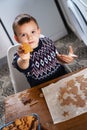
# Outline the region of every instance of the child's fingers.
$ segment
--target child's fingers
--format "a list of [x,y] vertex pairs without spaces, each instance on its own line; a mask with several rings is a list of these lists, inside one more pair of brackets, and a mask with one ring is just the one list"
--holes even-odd
[[65,61],[70,61],[74,58],[73,57],[66,55],[62,55],[61,58]]
[[24,53],[23,50],[18,50],[18,52],[19,54]]
[[73,53],[73,51],[72,46],[69,46],[69,56],[74,57],[72,58],[77,58],[78,56]]
[[69,46],[69,53],[73,54],[73,51],[72,46]]
[[69,57],[70,56],[74,58],[77,58],[78,56],[74,54],[69,53]]
[[17,53],[23,53],[23,51],[21,47],[22,46],[19,46],[17,51],[19,52]]
[[66,55],[58,55],[58,59],[63,62],[68,63],[72,62],[74,59],[73,57]]

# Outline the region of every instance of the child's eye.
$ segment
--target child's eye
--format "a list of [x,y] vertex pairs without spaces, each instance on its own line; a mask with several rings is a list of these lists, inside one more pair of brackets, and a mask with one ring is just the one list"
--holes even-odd
[[27,34],[22,34],[22,37],[25,37],[26,35]]
[[32,34],[36,32],[34,31],[32,31]]

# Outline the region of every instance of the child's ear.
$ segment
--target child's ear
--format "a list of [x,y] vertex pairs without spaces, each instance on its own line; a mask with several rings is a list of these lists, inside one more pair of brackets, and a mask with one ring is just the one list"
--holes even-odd
[[18,42],[19,42],[18,38],[15,34],[14,36],[14,39]]

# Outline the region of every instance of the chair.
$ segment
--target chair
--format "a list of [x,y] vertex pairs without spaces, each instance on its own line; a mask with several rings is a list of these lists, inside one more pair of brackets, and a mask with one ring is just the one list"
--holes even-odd
[[70,67],[66,64],[64,64],[65,70],[68,72],[66,73],[71,73],[72,71]]
[[9,68],[11,81],[14,89],[15,93],[22,91],[28,88],[30,88],[30,86],[25,76],[15,68],[13,67],[12,62],[14,56],[14,52],[15,54],[19,45],[17,44],[18,45],[14,45],[9,48],[7,52],[7,56],[8,66]]
[[[11,80],[15,93],[22,91],[28,88],[30,88],[30,86],[25,76],[26,75],[24,75],[16,69],[13,67],[12,63],[14,55],[16,52],[18,48],[19,44],[15,44],[17,45],[14,45],[9,48],[8,47],[7,56],[7,60],[10,73],[10,76]],[[41,34],[40,37],[42,38],[45,36]]]

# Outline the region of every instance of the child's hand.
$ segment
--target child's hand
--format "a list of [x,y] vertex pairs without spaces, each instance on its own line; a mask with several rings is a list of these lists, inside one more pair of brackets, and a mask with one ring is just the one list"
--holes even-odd
[[24,60],[29,60],[30,58],[30,52],[29,52],[25,54],[20,45],[18,49],[18,54],[21,59]]
[[72,47],[70,45],[69,47],[69,54],[67,55],[62,54],[58,54],[58,60],[64,63],[69,63],[73,62],[74,58],[76,58],[78,56],[74,54],[73,51]]

